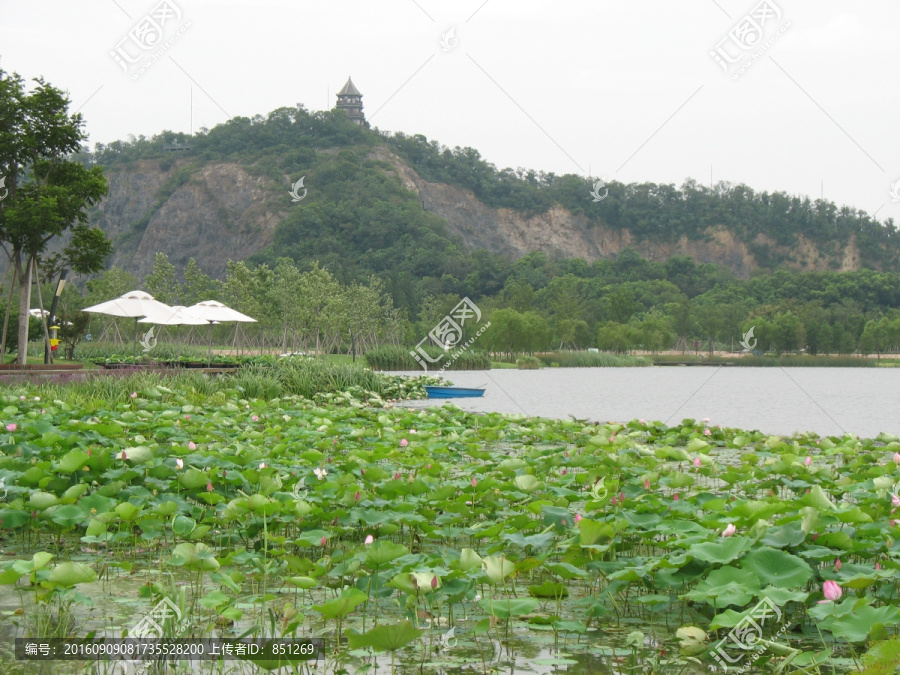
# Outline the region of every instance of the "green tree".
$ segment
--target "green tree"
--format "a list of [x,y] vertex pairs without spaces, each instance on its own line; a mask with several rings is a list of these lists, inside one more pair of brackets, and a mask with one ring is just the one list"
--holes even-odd
[[0,243],[19,279],[18,362],[24,364],[27,356],[28,322],[34,264],[45,255],[49,242],[64,235],[67,240],[62,256],[64,263],[76,272],[90,273],[100,270],[111,250],[111,243],[102,231],[87,224],[86,208],[100,200],[107,192],[107,184],[101,167],[88,168],[72,158],[86,138],[81,115],[68,113],[70,102],[64,92],[37,78],[34,90],[27,93],[21,76],[0,71],[0,165],[8,192],[0,203]]
[[145,285],[147,292],[160,302],[167,304],[176,304],[182,293],[181,288],[177,280],[176,269],[169,261],[165,253],[157,252],[154,258],[154,265],[152,270],[145,280]]

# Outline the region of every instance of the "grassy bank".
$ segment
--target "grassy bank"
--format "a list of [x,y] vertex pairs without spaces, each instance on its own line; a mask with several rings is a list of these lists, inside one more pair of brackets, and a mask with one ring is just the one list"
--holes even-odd
[[727,356],[716,355],[711,357],[696,355],[664,354],[651,357],[654,365],[664,365],[672,363],[681,363],[711,365],[725,365],[745,367],[836,367],[859,368],[890,367],[900,366],[900,359],[891,359],[885,358],[879,359],[856,356],[822,355],[750,356],[741,355]]
[[[445,370],[485,370],[491,367],[490,357],[484,352],[476,350],[450,350],[446,352],[434,347],[428,347],[425,351],[435,362],[428,362],[429,371]],[[365,359],[371,369],[383,371],[415,371],[422,370],[422,366],[412,355],[410,349],[396,346],[385,346],[366,352]]]

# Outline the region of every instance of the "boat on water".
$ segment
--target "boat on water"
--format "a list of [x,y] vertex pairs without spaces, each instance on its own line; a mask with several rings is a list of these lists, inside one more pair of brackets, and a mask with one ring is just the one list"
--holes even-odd
[[477,388],[470,388],[446,386],[425,386],[428,398],[452,398],[479,397],[483,396],[485,390],[484,386]]

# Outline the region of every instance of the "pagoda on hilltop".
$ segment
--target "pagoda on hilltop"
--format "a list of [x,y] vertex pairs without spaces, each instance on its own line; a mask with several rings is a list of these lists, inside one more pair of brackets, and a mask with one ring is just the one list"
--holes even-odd
[[349,76],[347,82],[337,94],[337,108],[345,111],[349,119],[360,126],[365,126],[366,122],[363,111],[362,95],[353,83]]

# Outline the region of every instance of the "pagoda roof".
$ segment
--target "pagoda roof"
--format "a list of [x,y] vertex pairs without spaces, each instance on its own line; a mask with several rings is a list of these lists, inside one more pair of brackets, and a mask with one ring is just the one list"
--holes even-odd
[[352,79],[349,78],[343,88],[338,92],[337,96],[362,96],[362,95],[352,82]]

